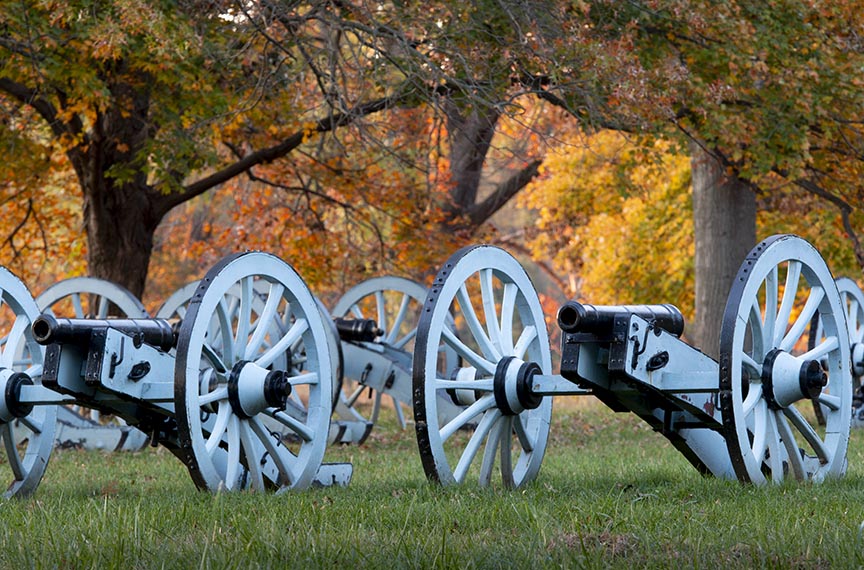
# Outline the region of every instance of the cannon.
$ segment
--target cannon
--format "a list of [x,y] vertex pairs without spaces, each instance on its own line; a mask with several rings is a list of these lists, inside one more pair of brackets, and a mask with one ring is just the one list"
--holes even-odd
[[[430,480],[448,485],[473,480],[490,486],[497,471],[505,487],[518,487],[536,478],[548,444],[553,396],[594,396],[616,412],[633,412],[670,441],[696,469],[705,474],[757,484],[791,479],[816,482],[845,474],[852,400],[852,384],[849,337],[842,300],[829,269],[816,249],[799,237],[781,234],[758,243],[743,262],[730,291],[720,328],[719,361],[682,341],[684,319],[673,305],[595,306],[572,301],[560,308],[557,320],[562,332],[560,375],[554,373],[543,311],[528,274],[511,255],[493,246],[464,247],[441,267],[425,299],[417,329],[413,366],[413,402],[418,446],[425,474]],[[459,364],[441,373],[438,350],[443,343],[459,354]],[[444,396],[462,410],[448,421],[439,420],[438,404]],[[809,347],[806,332],[818,311],[822,332]],[[806,412],[815,399],[825,411],[824,427]],[[444,325],[451,314],[456,327]]]
[[[24,496],[37,489],[53,447],[58,405],[77,405],[114,415],[148,434],[153,445],[162,445],[183,462],[197,488],[214,491],[243,489],[283,491],[350,482],[351,464],[323,464],[333,394],[330,348],[324,321],[308,288],[291,266],[271,254],[248,252],[225,257],[206,274],[192,295],[179,328],[166,319],[117,319],[59,318],[41,314],[25,285],[7,270],[0,268],[1,322],[7,339],[0,354],[0,435],[4,441],[8,468],[0,472],[12,479],[4,496]],[[265,418],[294,433],[293,439],[274,433],[264,423]],[[255,289],[267,291],[260,313],[253,314]],[[239,300],[235,311],[228,308],[236,291]],[[284,328],[264,326],[277,318]],[[302,414],[287,413],[288,408],[304,410]]]
[[[37,296],[35,300],[40,311],[63,317],[88,318],[126,317],[135,318],[149,318],[148,313],[139,299],[125,288],[109,281],[91,277],[74,277],[54,283]],[[121,451],[138,451],[148,444],[147,435],[114,416],[100,414],[95,410],[86,411],[77,406],[63,406],[57,409],[56,445],[63,448],[76,448]]]
[[[398,423],[403,430],[407,426],[403,407],[412,405],[412,359],[419,315],[427,290],[423,285],[408,279],[392,276],[381,276],[364,281],[348,290],[338,301],[333,309],[340,337],[345,366],[344,388],[336,404],[334,414],[336,421],[355,428],[343,437],[342,443],[362,443],[378,421],[384,398],[391,404]],[[443,420],[456,414],[460,410],[447,399],[442,399],[438,404],[437,410]],[[443,368],[455,366],[458,356],[448,346],[441,346],[441,357]],[[362,332],[358,324],[363,322],[374,323],[376,328],[368,327]],[[452,319],[448,319],[448,326],[452,326]],[[347,334],[354,329],[358,334]]]

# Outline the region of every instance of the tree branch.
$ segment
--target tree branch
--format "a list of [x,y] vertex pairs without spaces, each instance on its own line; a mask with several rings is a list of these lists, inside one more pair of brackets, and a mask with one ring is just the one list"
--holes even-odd
[[858,236],[851,223],[850,215],[853,209],[851,205],[843,199],[828,192],[819,185],[811,180],[804,179],[794,180],[794,184],[818,197],[822,198],[836,206],[840,212],[842,224],[852,244],[854,253],[857,261],[862,268],[864,268],[864,249]]
[[23,104],[33,107],[48,124],[55,136],[60,136],[71,133],[79,132],[83,127],[77,118],[73,119],[71,126],[64,123],[57,118],[57,109],[47,100],[39,96],[39,92],[24,85],[7,78],[0,77],[0,90],[4,91]]
[[494,192],[481,202],[468,209],[466,213],[473,227],[477,227],[486,221],[499,210],[538,174],[542,160],[538,159],[532,162],[498,186]]
[[310,134],[325,133],[350,124],[359,118],[379,112],[395,106],[409,99],[409,91],[401,91],[394,95],[358,105],[344,113],[337,113],[315,122],[311,129],[296,132],[277,144],[251,153],[220,170],[187,186],[180,192],[163,195],[156,200],[154,207],[158,215],[164,215],[173,208],[247,171],[255,166],[272,162],[287,155],[301,145]]
[[503,236],[494,239],[495,244],[504,246],[531,259],[531,261],[535,264],[553,281],[560,291],[566,297],[571,296],[573,293],[567,283],[560,276],[549,263],[543,260],[538,260],[534,254],[522,243],[507,236]]

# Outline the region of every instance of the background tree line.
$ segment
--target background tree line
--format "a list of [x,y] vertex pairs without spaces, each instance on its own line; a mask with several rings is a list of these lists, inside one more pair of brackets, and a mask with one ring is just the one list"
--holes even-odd
[[[857,236],[860,220],[862,17],[850,2],[552,1],[479,0],[471,2],[258,1],[46,0],[3,2],[0,10],[0,132],[4,261],[32,285],[83,272],[121,283],[137,294],[159,295],[200,274],[216,257],[237,247],[270,249],[285,257],[320,291],[335,290],[371,274],[386,272],[423,276],[457,246],[475,240],[497,241],[530,253],[568,292],[595,302],[676,302],[689,314],[695,305],[694,342],[710,348],[731,278],[758,234],[790,230],[805,234],[830,256],[835,272],[860,271],[864,255]],[[520,206],[534,212],[515,225],[489,221],[521,192]]]

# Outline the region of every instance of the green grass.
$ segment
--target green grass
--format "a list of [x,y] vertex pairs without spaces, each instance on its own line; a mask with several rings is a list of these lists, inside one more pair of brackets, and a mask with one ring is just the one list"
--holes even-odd
[[182,464],[162,448],[127,454],[56,451],[40,488],[32,498],[0,504],[0,567],[246,568],[263,567],[403,568],[594,567],[743,567],[795,568],[864,567],[864,433],[852,432],[847,478],[819,485],[797,484],[758,488],[700,476],[666,441],[629,415],[615,415],[598,404],[576,407],[559,406],[553,413],[552,439],[538,481],[524,489],[439,488],[425,482],[411,429],[403,433],[386,425],[374,432],[367,445],[331,448],[327,460],[353,461],[355,476],[349,488],[320,489],[283,495],[197,493]]

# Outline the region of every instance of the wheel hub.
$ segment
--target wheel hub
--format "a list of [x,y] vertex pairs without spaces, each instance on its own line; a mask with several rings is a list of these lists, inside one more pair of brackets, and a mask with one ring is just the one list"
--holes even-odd
[[763,364],[762,374],[763,392],[767,403],[774,409],[785,408],[802,399],[813,399],[818,397],[828,382],[828,377],[818,360],[804,359],[799,358],[778,349],[768,353]]
[[240,361],[233,366],[228,381],[228,399],[235,414],[241,418],[248,419],[270,407],[284,409],[287,404],[287,399],[292,390],[288,375],[285,371],[277,370],[268,370],[248,361]]
[[864,376],[864,343],[856,343],[851,346],[852,364],[852,368],[853,374],[857,377]]
[[513,357],[508,357],[499,361],[495,372],[493,388],[496,405],[504,415],[517,415],[524,411],[538,408],[542,402],[543,397],[532,392],[533,376],[543,373],[541,367],[533,362],[526,362]]
[[3,386],[3,397],[0,401],[0,422],[7,423],[19,418],[25,417],[31,413],[33,409],[33,404],[25,404],[20,401],[20,397],[21,387],[25,385],[31,386],[35,384],[27,374],[20,372],[16,372],[8,369],[4,369],[0,371],[0,382]]

